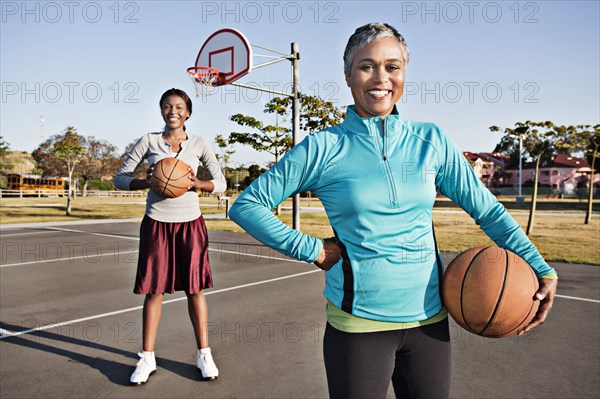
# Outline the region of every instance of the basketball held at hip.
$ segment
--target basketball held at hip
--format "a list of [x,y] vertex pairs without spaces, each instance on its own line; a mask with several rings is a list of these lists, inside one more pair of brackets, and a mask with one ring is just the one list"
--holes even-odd
[[164,158],[156,163],[153,168],[150,178],[150,188],[157,194],[166,198],[173,198],[178,197],[190,190],[192,174],[190,167],[184,162],[175,158]]
[[514,335],[527,326],[537,313],[539,302],[534,297],[539,287],[537,276],[527,262],[511,251],[493,246],[472,248],[458,255],[447,267],[442,282],[442,297],[450,315],[463,328],[475,334],[487,337],[496,338]]

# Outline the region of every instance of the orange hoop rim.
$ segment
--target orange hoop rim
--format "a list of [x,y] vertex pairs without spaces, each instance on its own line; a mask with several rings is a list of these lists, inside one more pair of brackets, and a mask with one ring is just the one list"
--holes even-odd
[[214,81],[209,83],[214,85],[219,85],[221,80],[219,70],[215,68],[202,66],[192,66],[187,69],[188,74],[193,77],[199,80],[203,83],[208,83],[206,80],[207,78],[216,77]]

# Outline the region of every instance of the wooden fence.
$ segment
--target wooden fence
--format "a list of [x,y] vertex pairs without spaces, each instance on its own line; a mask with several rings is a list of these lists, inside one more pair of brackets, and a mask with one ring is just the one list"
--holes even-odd
[[[67,190],[50,190],[46,189],[42,190],[14,190],[0,189],[0,198],[19,197],[17,198],[30,197],[67,197]],[[146,197],[148,193],[144,190],[134,191],[124,191],[116,190],[112,191],[106,190],[87,190],[86,197]],[[78,192],[73,196],[82,197],[82,192]]]

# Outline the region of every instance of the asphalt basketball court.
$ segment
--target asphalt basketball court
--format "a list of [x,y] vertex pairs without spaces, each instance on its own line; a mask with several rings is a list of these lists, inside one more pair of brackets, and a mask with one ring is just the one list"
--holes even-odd
[[[141,306],[143,298],[132,293],[136,265],[139,221],[3,226],[0,230],[1,245],[0,280],[0,398],[72,398],[87,397],[133,398],[142,397],[172,398],[195,397],[226,398],[315,398],[328,397],[322,356],[322,339],[325,325],[323,296],[324,276],[314,266],[289,259],[261,245],[245,234],[209,231],[214,288],[206,292],[209,305],[210,342],[220,373],[219,380],[203,382],[195,365],[195,344],[184,294],[166,295],[156,349],[158,370],[144,386],[129,386],[129,377],[134,368],[141,345]],[[536,331],[521,337],[490,339],[474,336],[452,323],[453,370],[451,397],[459,398],[598,398],[600,394],[600,267],[553,263],[560,275],[559,296],[546,324]],[[445,253],[446,263],[454,256]]]

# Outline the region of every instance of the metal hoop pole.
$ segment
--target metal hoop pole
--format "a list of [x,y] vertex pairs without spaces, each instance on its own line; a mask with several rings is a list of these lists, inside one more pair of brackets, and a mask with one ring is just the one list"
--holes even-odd
[[[299,92],[299,67],[298,62],[300,57],[298,44],[294,42],[291,45],[292,78],[292,97],[293,101],[292,114],[292,133],[293,145],[296,146],[299,142],[300,109]],[[293,229],[300,231],[300,195],[296,193],[293,197]]]
[[286,56],[288,56],[289,55],[282,52],[275,50],[262,46],[254,44],[251,44],[251,46],[255,47],[275,53]]
[[229,85],[237,86],[240,87],[269,93],[274,94],[280,95],[293,98],[293,94],[267,89],[262,88],[260,87],[252,86],[244,84],[237,82],[230,82]]
[[263,63],[256,65],[253,66],[253,69],[256,69],[273,64],[279,62],[293,59],[289,56],[285,57],[283,57],[275,59],[276,60],[267,61]]

